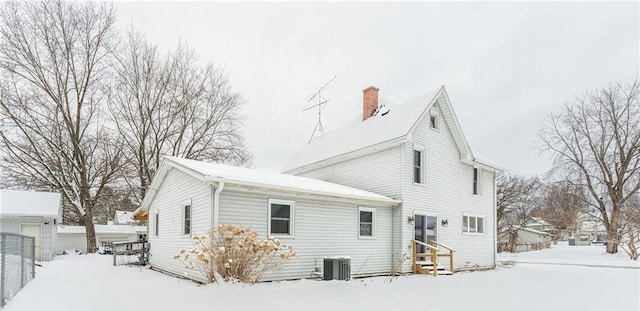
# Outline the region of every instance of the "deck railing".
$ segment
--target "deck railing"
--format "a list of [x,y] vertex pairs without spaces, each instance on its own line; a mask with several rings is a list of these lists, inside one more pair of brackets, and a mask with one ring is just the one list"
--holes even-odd
[[434,245],[436,247],[440,247],[444,248],[449,251],[448,254],[441,254],[439,252],[437,256],[444,257],[449,257],[449,263],[450,271],[454,273],[454,255],[455,249],[444,244],[433,240],[429,242]]
[[125,262],[123,263],[127,264],[131,264],[146,265],[148,260],[149,246],[150,244],[146,241],[130,241],[126,242],[112,242],[113,265],[116,266],[116,257],[119,255],[124,256],[125,261],[127,261],[127,257],[134,255],[137,255],[137,260],[133,262]]
[[[422,267],[422,265],[417,258],[429,258],[433,266],[433,270],[432,272],[435,277],[437,274],[437,263],[438,251],[437,247],[428,244],[421,241],[416,240],[412,240],[413,245],[412,260],[413,273],[425,273],[425,271]],[[424,253],[418,252],[418,245],[425,247],[430,252]]]
[[[442,243],[435,241],[431,241],[428,243],[416,240],[412,240],[413,249],[412,256],[412,268],[414,273],[432,274],[437,277],[438,273],[438,257],[449,257],[449,268],[452,273],[454,270],[454,255],[455,249]],[[429,259],[430,263],[428,264],[421,262],[420,258]],[[423,246],[428,252],[419,252],[419,246]],[[446,249],[449,253],[440,253],[439,247]],[[431,267],[424,268],[425,265],[431,265]]]

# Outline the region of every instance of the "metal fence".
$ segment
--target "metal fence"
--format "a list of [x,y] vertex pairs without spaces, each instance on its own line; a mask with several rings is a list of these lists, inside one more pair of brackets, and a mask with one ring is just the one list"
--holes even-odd
[[31,280],[35,277],[35,238],[17,234],[1,232],[0,237],[0,307],[4,306],[5,302],[9,300]]

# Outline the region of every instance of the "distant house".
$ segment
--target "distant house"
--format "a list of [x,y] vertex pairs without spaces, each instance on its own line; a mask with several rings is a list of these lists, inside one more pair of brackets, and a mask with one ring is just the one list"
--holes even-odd
[[293,247],[297,255],[294,259],[278,269],[265,275],[265,280],[275,280],[307,278],[322,270],[324,257],[345,256],[351,259],[351,275],[358,276],[388,274],[393,271],[393,218],[400,201],[362,190],[313,179],[173,157],[164,157],[141,206],[134,214],[148,214],[150,253],[149,265],[156,269],[203,281],[201,274],[185,270],[183,263],[173,258],[179,251],[193,248],[191,236],[204,234],[223,224],[233,224],[249,228],[257,232],[261,238],[272,236]]
[[524,227],[531,229],[548,233],[552,235],[552,240],[557,241],[563,240],[567,241],[572,234],[572,229],[557,229],[550,223],[544,219],[537,217],[531,217]]
[[138,221],[133,218],[133,212],[131,211],[116,211],[114,216],[113,223],[115,225],[134,225],[138,223]]
[[35,238],[35,259],[38,261],[47,261],[52,260],[55,256],[56,243],[57,243],[55,231],[56,224],[60,222],[62,218],[61,213],[61,195],[58,193],[27,191],[22,191],[2,189],[0,192],[0,227],[3,232],[7,232],[31,236]]
[[496,176],[502,171],[497,166],[482,159],[472,149],[466,139],[444,86],[399,105],[383,104],[378,101],[379,88],[369,87],[363,90],[363,105],[362,114],[344,126],[304,145],[283,170],[285,173],[319,179],[377,193],[401,201],[401,205],[393,210],[393,261],[399,264],[397,271],[412,272],[412,262],[401,260],[404,256],[413,254],[413,240],[425,242],[437,241],[455,249],[454,270],[476,267],[495,267],[496,239]]
[[554,232],[554,227],[544,219],[537,217],[531,217],[529,222],[525,225],[525,227],[539,231],[550,233]]
[[[94,225],[96,240],[96,247],[102,247],[107,246],[114,242],[137,241],[141,239],[141,235],[146,235],[147,230],[146,226],[120,225],[99,225]],[[62,254],[66,250],[74,249],[86,252],[87,250],[86,230],[84,226],[77,226],[61,225],[57,227],[57,239],[58,241],[56,250],[57,254]]]
[[607,236],[606,228],[603,222],[602,217],[599,212],[582,212],[578,214],[577,222],[577,226],[575,236],[588,236],[590,240],[597,241],[601,241],[606,240]]
[[501,246],[502,249],[506,249],[515,252],[523,252],[548,248],[551,246],[553,235],[550,233],[534,229],[524,226],[518,226],[514,228],[509,228],[502,232],[498,233],[498,242]]

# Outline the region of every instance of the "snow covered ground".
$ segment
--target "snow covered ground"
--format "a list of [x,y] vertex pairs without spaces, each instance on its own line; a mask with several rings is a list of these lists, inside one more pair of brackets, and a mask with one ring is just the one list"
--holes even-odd
[[[500,254],[501,264],[496,270],[481,272],[458,273],[452,276],[432,276],[413,275],[394,278],[379,277],[346,281],[328,281],[306,280],[266,283],[254,285],[230,284],[215,284],[204,286],[165,275],[145,268],[111,265],[112,257],[103,255],[59,255],[54,261],[42,263],[43,267],[37,267],[35,278],[4,307],[5,311],[32,310],[194,310],[214,309],[223,310],[432,310],[536,310],[603,310],[640,311],[640,266],[621,255],[606,255],[602,246],[571,247],[560,245],[548,250],[516,254]],[[607,267],[593,267],[598,262]],[[547,262],[563,264],[542,264]]]

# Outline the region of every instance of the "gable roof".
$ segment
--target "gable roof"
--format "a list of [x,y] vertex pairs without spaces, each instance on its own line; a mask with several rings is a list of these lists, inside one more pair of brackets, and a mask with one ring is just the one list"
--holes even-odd
[[170,168],[175,168],[187,173],[203,182],[210,183],[225,182],[225,187],[231,185],[280,191],[302,194],[309,194],[339,198],[398,205],[401,201],[367,191],[315,179],[284,174],[267,171],[199,161],[170,156],[164,156],[163,161],[144,199],[141,207],[134,211],[134,215],[148,208],[154,197],[164,177]]
[[[420,95],[400,105],[386,105],[390,112],[380,116],[374,116],[364,121],[359,117],[339,128],[326,134],[320,138],[316,138],[310,143],[302,147],[284,167],[283,172],[295,174],[302,172],[307,168],[327,162],[345,160],[399,145],[411,139],[411,134],[418,125],[420,121],[427,117],[432,106],[437,102],[441,110],[445,121],[449,128],[459,152],[462,160],[470,163],[475,160],[473,153],[462,131],[444,86]],[[478,162],[490,167],[497,168],[483,161]]]
[[60,218],[61,193],[27,191],[0,189],[0,216],[7,217],[17,217],[24,216],[39,217]]

